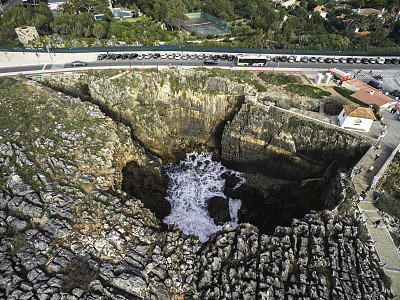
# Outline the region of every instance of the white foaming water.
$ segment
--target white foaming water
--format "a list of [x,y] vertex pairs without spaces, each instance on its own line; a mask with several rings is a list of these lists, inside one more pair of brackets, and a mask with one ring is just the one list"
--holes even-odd
[[[222,229],[224,227],[215,225],[214,221],[209,215],[207,207],[207,201],[214,196],[225,197],[223,193],[225,180],[220,177],[224,173],[235,175],[242,180],[235,187],[240,186],[244,181],[240,173],[226,168],[219,162],[212,161],[212,154],[191,152],[193,153],[186,154],[186,159],[177,164],[165,164],[164,171],[168,178],[168,196],[165,198],[171,203],[171,214],[164,218],[164,223],[169,224],[173,224],[178,221],[178,226],[185,234],[198,236],[201,242],[207,241],[210,235]],[[229,199],[229,210],[231,219],[230,224],[236,228],[238,225],[238,211],[241,205],[241,201],[236,199]]]

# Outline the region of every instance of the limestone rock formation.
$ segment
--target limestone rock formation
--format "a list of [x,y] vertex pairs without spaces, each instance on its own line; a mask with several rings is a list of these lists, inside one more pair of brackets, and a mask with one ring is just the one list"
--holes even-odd
[[366,151],[373,141],[347,131],[332,127],[327,124],[285,111],[273,106],[267,106],[257,102],[255,97],[249,94],[239,113],[225,127],[222,139],[222,150],[221,157],[222,161],[239,170],[249,172],[258,172],[267,176],[284,179],[299,180],[310,178],[321,177],[328,166],[335,161],[352,165]]
[[[123,168],[132,162],[132,176],[148,167],[150,176],[144,179],[142,185],[149,187],[154,182],[161,189],[163,182],[160,169],[161,160],[147,153],[142,144],[132,139],[130,129],[107,116],[94,105],[52,90],[30,80],[0,79],[0,269],[0,299],[175,299],[180,298],[188,299],[391,299],[391,295],[373,245],[362,233],[363,226],[351,215],[341,216],[329,211],[310,214],[294,220],[290,226],[278,226],[273,234],[262,234],[254,225],[242,224],[235,230],[228,225],[202,245],[195,236],[185,236],[176,225],[162,232],[159,220],[143,205],[142,201],[121,191]],[[216,83],[211,80],[210,89],[230,89],[229,84]],[[281,135],[279,145],[287,144],[295,136]],[[235,178],[231,178],[228,188],[235,187]]]

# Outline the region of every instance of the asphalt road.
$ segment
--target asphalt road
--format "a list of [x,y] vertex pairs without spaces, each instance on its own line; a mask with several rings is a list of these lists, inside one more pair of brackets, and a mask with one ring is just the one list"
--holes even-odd
[[[109,67],[134,68],[139,68],[144,66],[149,67],[167,67],[169,63],[171,67],[175,67],[179,66],[186,67],[191,67],[204,66],[203,61],[196,59],[181,60],[169,59],[145,59],[141,60],[135,59],[120,59],[116,60],[107,60],[87,62],[87,67],[79,67],[79,69],[92,68],[98,68],[100,69]],[[267,67],[252,67],[252,70],[259,70],[261,71],[273,68],[274,70],[285,69],[317,69],[326,70],[330,68],[338,67],[344,70],[384,70],[399,71],[400,69],[399,65],[394,65],[390,64],[386,65],[382,64],[365,64],[317,63],[295,63],[281,62],[277,63],[272,61],[268,63]],[[52,64],[37,64],[33,65],[0,68],[0,73],[12,73],[16,72],[21,73],[35,71],[46,71],[54,69]],[[237,69],[241,67],[236,66],[235,62],[219,60],[217,65],[211,67],[233,67]],[[54,67],[59,71],[63,69],[67,70],[74,68],[71,64],[67,63],[68,64],[58,64]]]

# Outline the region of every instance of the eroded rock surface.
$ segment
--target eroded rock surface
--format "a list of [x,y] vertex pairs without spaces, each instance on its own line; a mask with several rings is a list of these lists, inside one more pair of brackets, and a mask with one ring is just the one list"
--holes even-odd
[[[160,231],[160,223],[141,201],[121,192],[122,170],[129,160],[140,166],[149,166],[156,174],[159,163],[138,144],[131,140],[128,128],[114,122],[93,105],[55,92],[34,82],[25,80],[0,79],[0,221],[0,299],[172,299],[181,296],[188,299],[391,299],[390,293],[384,285],[384,278],[373,245],[364,239],[360,231],[361,226],[351,217],[342,217],[327,211],[308,215],[286,227],[277,227],[274,234],[260,234],[257,228],[248,224],[242,224],[235,230],[228,226],[211,237],[208,243],[201,244],[196,237],[186,236],[174,225],[166,231]],[[233,178],[230,187],[235,185]]]

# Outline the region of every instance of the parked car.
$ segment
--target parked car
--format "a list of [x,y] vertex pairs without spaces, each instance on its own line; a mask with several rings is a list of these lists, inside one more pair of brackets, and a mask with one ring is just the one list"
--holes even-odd
[[197,54],[191,54],[190,57],[192,59],[196,59],[197,58]]
[[186,60],[191,56],[188,54],[184,54],[182,57],[182,59]]
[[351,64],[355,63],[354,62],[353,58],[350,57],[346,59],[347,63]]
[[384,64],[385,60],[383,57],[377,57],[376,62],[379,64]]
[[169,59],[173,59],[175,57],[175,53],[169,53],[168,57]]
[[396,65],[399,64],[400,60],[399,62],[399,59],[395,58],[392,58],[391,61],[391,63]]
[[400,95],[400,90],[398,89],[394,89],[396,90],[393,90],[390,92],[390,96],[391,95],[395,97],[399,97]]
[[107,54],[100,54],[97,56],[97,60],[105,60],[103,59],[107,58]]
[[149,59],[153,57],[153,54],[151,53],[146,53],[145,56],[146,59]]
[[222,54],[221,57],[222,60],[227,60],[228,56],[227,54]]
[[154,59],[157,59],[161,57],[161,54],[159,53],[155,53],[153,56]]
[[236,57],[233,55],[228,55],[228,59],[226,60],[231,61],[235,60]]
[[322,63],[324,62],[324,58],[323,57],[319,57],[317,61],[317,62]]
[[301,62],[301,56],[296,56],[295,58],[295,62]]
[[217,55],[213,55],[212,59],[217,60],[221,58],[221,56],[216,54]]
[[325,58],[324,62],[327,63],[332,63],[333,60],[331,58],[327,57],[328,58]]
[[293,56],[289,56],[288,61],[289,63],[293,63],[295,61],[295,57]]
[[354,63],[361,63],[361,59],[359,58],[355,58],[353,59]]
[[344,59],[343,57],[339,59],[339,62],[344,64],[348,62],[347,61],[345,57]]
[[205,59],[204,62],[204,64],[213,65],[214,65],[218,64],[218,61],[213,59]]
[[275,62],[279,62],[280,60],[280,56],[276,56],[274,57],[273,58],[274,63]]
[[376,58],[370,58],[369,61],[370,64],[375,64],[376,62]]
[[142,60],[143,60],[144,56],[144,54],[138,54],[138,55],[137,59]]
[[287,62],[288,58],[287,56],[281,56],[280,59],[281,62]]
[[362,64],[369,64],[369,62],[368,58],[362,58],[361,61]]
[[372,80],[368,82],[368,86],[369,85],[381,91],[383,89],[382,85],[378,82],[374,80]]
[[167,53],[163,53],[162,55],[161,53],[161,59],[165,59],[169,56],[168,55]]
[[335,57],[333,59],[333,63],[338,63],[339,62],[339,58]]
[[175,56],[176,61],[177,60],[180,60],[181,59],[183,55],[181,53],[177,53]]
[[301,61],[305,63],[308,63],[308,59],[309,60],[307,56],[303,56],[305,57],[302,57]]
[[387,58],[386,58],[384,62],[384,64],[391,64],[391,59]]
[[198,59],[203,60],[205,56],[203,53],[201,53],[198,55]]
[[132,59],[139,57],[138,56],[138,54],[136,53],[131,53],[130,55],[129,53],[129,58]]
[[271,61],[271,56],[269,55],[266,56],[267,61]]
[[310,57],[310,62],[316,62],[316,58],[314,57]]
[[80,61],[74,61],[70,64],[74,67],[81,66],[86,66],[87,64],[86,62]]

